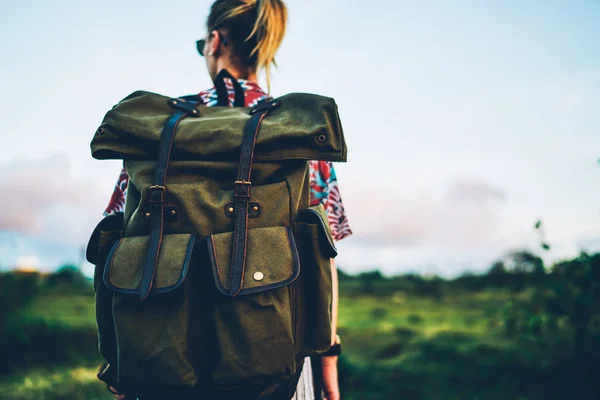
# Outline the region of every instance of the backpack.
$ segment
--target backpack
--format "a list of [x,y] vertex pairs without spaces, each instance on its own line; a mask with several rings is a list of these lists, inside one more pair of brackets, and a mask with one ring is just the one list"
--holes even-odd
[[166,388],[197,390],[206,398],[250,398],[249,393],[255,393],[257,398],[292,397],[301,371],[303,359],[326,351],[331,347],[332,279],[330,261],[337,253],[323,205],[310,206],[308,159],[346,162],[347,150],[335,100],[314,94],[294,93],[260,102],[252,108],[203,105],[192,96],[173,98],[140,90],[129,95],[107,112],[91,143],[92,156],[99,160],[121,160],[130,178],[124,212],[106,216],[95,228],[88,242],[86,257],[94,266],[95,311],[100,353],[103,359],[98,378],[123,392],[139,396]]

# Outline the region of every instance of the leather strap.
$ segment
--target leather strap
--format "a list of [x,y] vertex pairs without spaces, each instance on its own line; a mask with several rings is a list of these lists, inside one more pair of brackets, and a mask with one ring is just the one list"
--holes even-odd
[[226,69],[222,69],[219,73],[215,78],[214,83],[218,99],[217,104],[219,106],[229,106],[229,93],[226,86],[224,79],[226,78],[230,79],[233,85],[234,89],[234,107],[245,107],[245,92],[239,83]]
[[229,285],[229,294],[234,297],[239,294],[243,286],[243,279],[246,259],[248,220],[248,204],[250,199],[251,183],[250,179],[255,145],[261,123],[269,111],[277,107],[278,101],[262,101],[250,111],[252,116],[246,124],[244,128],[240,158],[237,179],[234,184],[234,225],[233,238]]
[[155,167],[153,185],[148,188],[148,193],[150,216],[150,234],[147,246],[146,255],[142,271],[142,275],[138,293],[142,300],[147,298],[153,286],[156,269],[161,246],[164,226],[164,212],[166,189],[166,178],[168,167],[174,136],[179,122],[189,115],[195,116],[199,116],[199,111],[195,108],[197,103],[188,101],[181,99],[169,99],[168,104],[177,110],[167,121],[163,128],[159,145],[157,160]]

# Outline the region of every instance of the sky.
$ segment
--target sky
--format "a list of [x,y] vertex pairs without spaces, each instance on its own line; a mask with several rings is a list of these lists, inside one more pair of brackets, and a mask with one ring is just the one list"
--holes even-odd
[[[272,76],[271,95],[278,96],[293,92],[308,92],[333,97],[338,105],[348,149],[348,162],[335,164],[343,202],[354,234],[338,243],[338,266],[351,274],[376,268],[387,274],[410,272],[450,276],[486,270],[492,262],[519,248],[538,251],[540,240],[532,225],[540,218],[552,251],[542,254],[547,263],[577,255],[581,250],[600,251],[600,163],[600,1],[596,0],[434,0],[414,1],[392,0],[287,0],[289,16],[287,34],[276,58],[278,65]],[[142,1],[34,0],[26,2],[0,1],[0,177],[0,270],[22,265],[51,270],[64,263],[82,263],[82,249],[108,201],[120,170],[120,162],[92,159],[89,144],[106,111],[136,89],[172,96],[195,93],[212,86],[203,60],[195,51],[195,41],[204,36],[210,1]],[[91,265],[82,264],[89,274]]]

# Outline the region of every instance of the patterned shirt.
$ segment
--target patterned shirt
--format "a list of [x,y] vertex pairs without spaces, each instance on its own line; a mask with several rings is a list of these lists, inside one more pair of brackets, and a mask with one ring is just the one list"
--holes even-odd
[[[322,203],[327,213],[329,222],[334,239],[338,241],[352,234],[345,212],[340,193],[336,174],[332,162],[318,161],[309,161],[310,179],[310,204],[315,205]],[[124,210],[129,178],[127,173],[123,167],[120,174],[116,185],[104,215],[108,215],[115,212],[120,212]],[[260,101],[269,97],[256,83],[242,79],[237,80],[245,91],[245,107],[251,107]],[[215,87],[208,90],[200,92],[199,95],[204,104],[208,106],[216,106],[218,98]],[[229,95],[230,107],[234,102],[234,89],[230,79],[224,79]]]

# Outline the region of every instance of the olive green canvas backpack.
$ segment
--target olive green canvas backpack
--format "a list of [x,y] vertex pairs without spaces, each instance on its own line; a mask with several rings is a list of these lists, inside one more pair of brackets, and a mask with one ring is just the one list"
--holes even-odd
[[89,239],[87,258],[95,267],[94,281],[99,350],[104,360],[98,378],[124,392],[137,395],[166,387],[196,389],[222,399],[225,393],[259,393],[261,397],[273,393],[292,393],[305,357],[329,350],[331,339],[331,310],[332,296],[330,259],[337,254],[323,206],[309,206],[309,160],[346,161],[347,151],[335,100],[311,94],[296,93],[262,102],[252,108],[201,105],[187,98],[171,98],[139,90],[122,100],[107,113],[90,144],[93,158],[122,160],[130,178],[124,213],[110,215],[100,222]]

